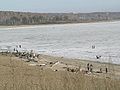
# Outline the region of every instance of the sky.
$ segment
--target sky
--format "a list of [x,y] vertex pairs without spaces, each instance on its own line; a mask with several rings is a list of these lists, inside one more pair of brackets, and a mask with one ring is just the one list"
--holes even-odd
[[120,0],[0,0],[0,11],[15,11],[32,12],[46,13],[50,12],[54,13],[57,12],[75,12],[73,13],[78,12],[119,12],[120,10]]

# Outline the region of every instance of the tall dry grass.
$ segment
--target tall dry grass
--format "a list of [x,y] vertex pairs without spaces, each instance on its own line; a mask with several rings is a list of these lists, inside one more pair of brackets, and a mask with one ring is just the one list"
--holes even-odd
[[59,71],[55,72],[49,69],[43,70],[42,71],[40,67],[35,67],[29,66],[24,62],[15,59],[10,56],[1,56],[0,54],[0,90],[120,90],[120,81],[119,79],[115,79],[107,78],[106,77],[100,78],[93,76],[88,76],[83,74],[79,72],[80,73],[75,73],[64,71]]

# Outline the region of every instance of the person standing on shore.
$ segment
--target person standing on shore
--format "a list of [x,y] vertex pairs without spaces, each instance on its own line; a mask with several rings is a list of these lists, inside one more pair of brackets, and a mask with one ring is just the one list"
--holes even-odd
[[108,68],[105,68],[106,73],[108,73]]
[[90,64],[90,71],[92,74],[93,70],[93,66],[94,65]]
[[87,70],[89,73],[90,68],[90,64],[88,62],[87,66]]

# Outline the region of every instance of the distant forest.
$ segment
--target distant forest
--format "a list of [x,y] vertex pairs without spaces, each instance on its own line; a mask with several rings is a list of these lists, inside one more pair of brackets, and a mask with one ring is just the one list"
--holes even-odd
[[0,23],[1,27],[3,25],[32,25],[47,24],[56,24],[71,23],[81,23],[92,22],[105,21],[120,20],[120,12],[102,12],[86,13],[35,13],[25,12],[21,12],[5,11],[0,11]]

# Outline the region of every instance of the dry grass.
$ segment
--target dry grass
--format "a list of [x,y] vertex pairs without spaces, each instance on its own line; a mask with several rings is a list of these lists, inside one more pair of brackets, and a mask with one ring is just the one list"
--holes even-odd
[[26,63],[16,59],[9,56],[1,56],[0,54],[0,90],[120,90],[120,80],[116,79],[106,78],[107,77],[100,78],[93,76],[88,76],[83,74],[79,72],[80,73],[75,73],[64,71],[59,71],[55,72],[50,69],[43,70],[42,71],[40,67],[33,66],[35,67],[29,66]]

